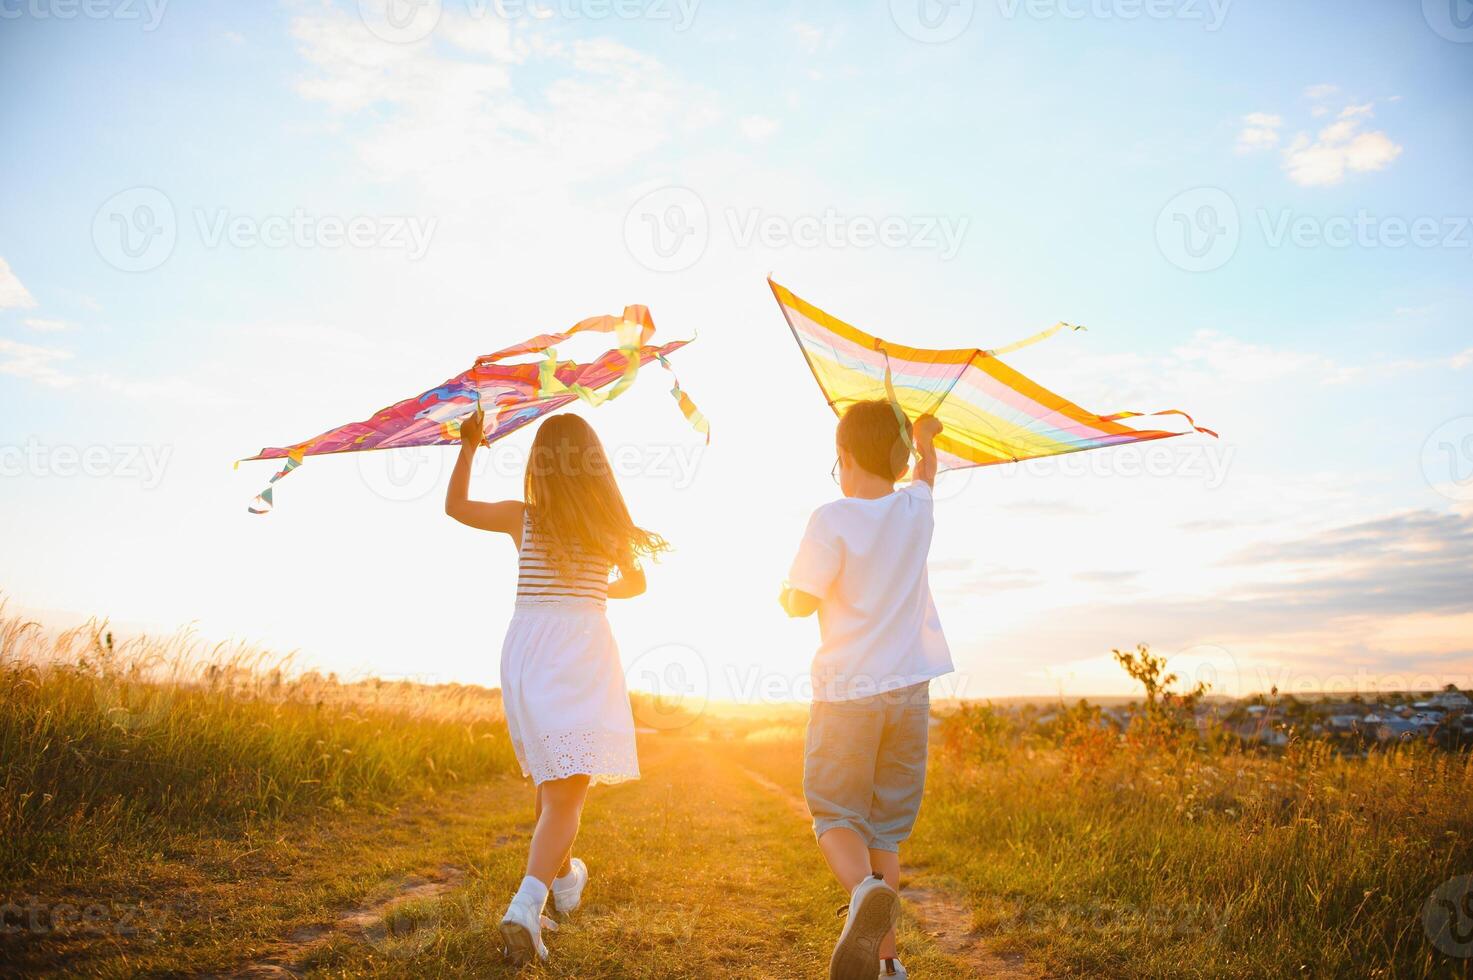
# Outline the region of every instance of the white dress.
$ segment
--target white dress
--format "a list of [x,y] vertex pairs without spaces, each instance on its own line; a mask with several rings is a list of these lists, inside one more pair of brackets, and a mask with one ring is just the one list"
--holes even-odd
[[543,541],[527,518],[520,547],[517,601],[502,649],[500,670],[505,712],[514,749],[524,775],[530,775],[536,784],[586,773],[594,784],[615,783],[639,777],[633,718],[618,650],[605,614],[609,568],[601,562],[579,558],[574,576],[560,575],[552,566]]

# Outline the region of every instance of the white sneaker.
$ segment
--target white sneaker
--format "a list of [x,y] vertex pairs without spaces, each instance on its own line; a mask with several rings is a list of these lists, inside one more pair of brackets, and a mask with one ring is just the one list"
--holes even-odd
[[589,873],[585,863],[579,858],[571,858],[571,872],[564,878],[555,878],[551,889],[556,911],[565,914],[576,910],[581,902],[581,897],[589,879]]
[[513,899],[501,921],[499,929],[505,945],[506,956],[517,966],[523,965],[534,957],[546,962],[549,956],[548,950],[542,939],[542,927],[545,920],[530,900]]
[[898,958],[888,958],[880,960],[879,980],[888,980],[888,978],[898,978],[898,980],[908,980],[908,973]]
[[830,980],[870,980],[876,976],[879,965],[878,948],[885,935],[895,926],[899,912],[899,895],[877,874],[858,884],[852,893],[845,924],[832,955],[829,974]]

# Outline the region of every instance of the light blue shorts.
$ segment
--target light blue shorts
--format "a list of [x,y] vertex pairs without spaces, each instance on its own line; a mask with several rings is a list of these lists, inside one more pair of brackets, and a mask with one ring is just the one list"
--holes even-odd
[[929,719],[929,683],[923,683],[874,696],[846,701],[816,701],[811,705],[805,751],[804,790],[817,837],[842,826],[853,830],[866,840],[870,849],[895,852],[912,831],[921,804],[926,772]]

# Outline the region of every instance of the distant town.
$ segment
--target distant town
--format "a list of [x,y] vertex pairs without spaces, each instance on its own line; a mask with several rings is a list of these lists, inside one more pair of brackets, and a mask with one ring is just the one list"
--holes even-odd
[[[1451,684],[1441,691],[1361,694],[1308,698],[1271,692],[1242,699],[1201,698],[1184,707],[1191,712],[1201,736],[1226,735],[1255,746],[1282,747],[1294,739],[1324,739],[1348,751],[1360,751],[1377,746],[1420,741],[1448,750],[1473,749],[1473,697]],[[1066,709],[1049,709],[1034,702],[1004,708],[1016,721],[1042,729],[1050,728],[1064,716]],[[1098,725],[1125,731],[1145,706],[1136,701],[1098,706]]]

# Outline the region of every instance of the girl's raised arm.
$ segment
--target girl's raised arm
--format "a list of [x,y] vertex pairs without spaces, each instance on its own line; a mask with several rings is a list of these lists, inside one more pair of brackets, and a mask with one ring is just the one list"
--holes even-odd
[[520,540],[525,506],[522,501],[483,502],[470,500],[468,496],[471,465],[476,450],[484,439],[484,426],[482,413],[478,411],[463,421],[460,429],[461,441],[460,452],[448,486],[445,501],[445,513],[460,523],[478,529],[509,534],[515,543]]

